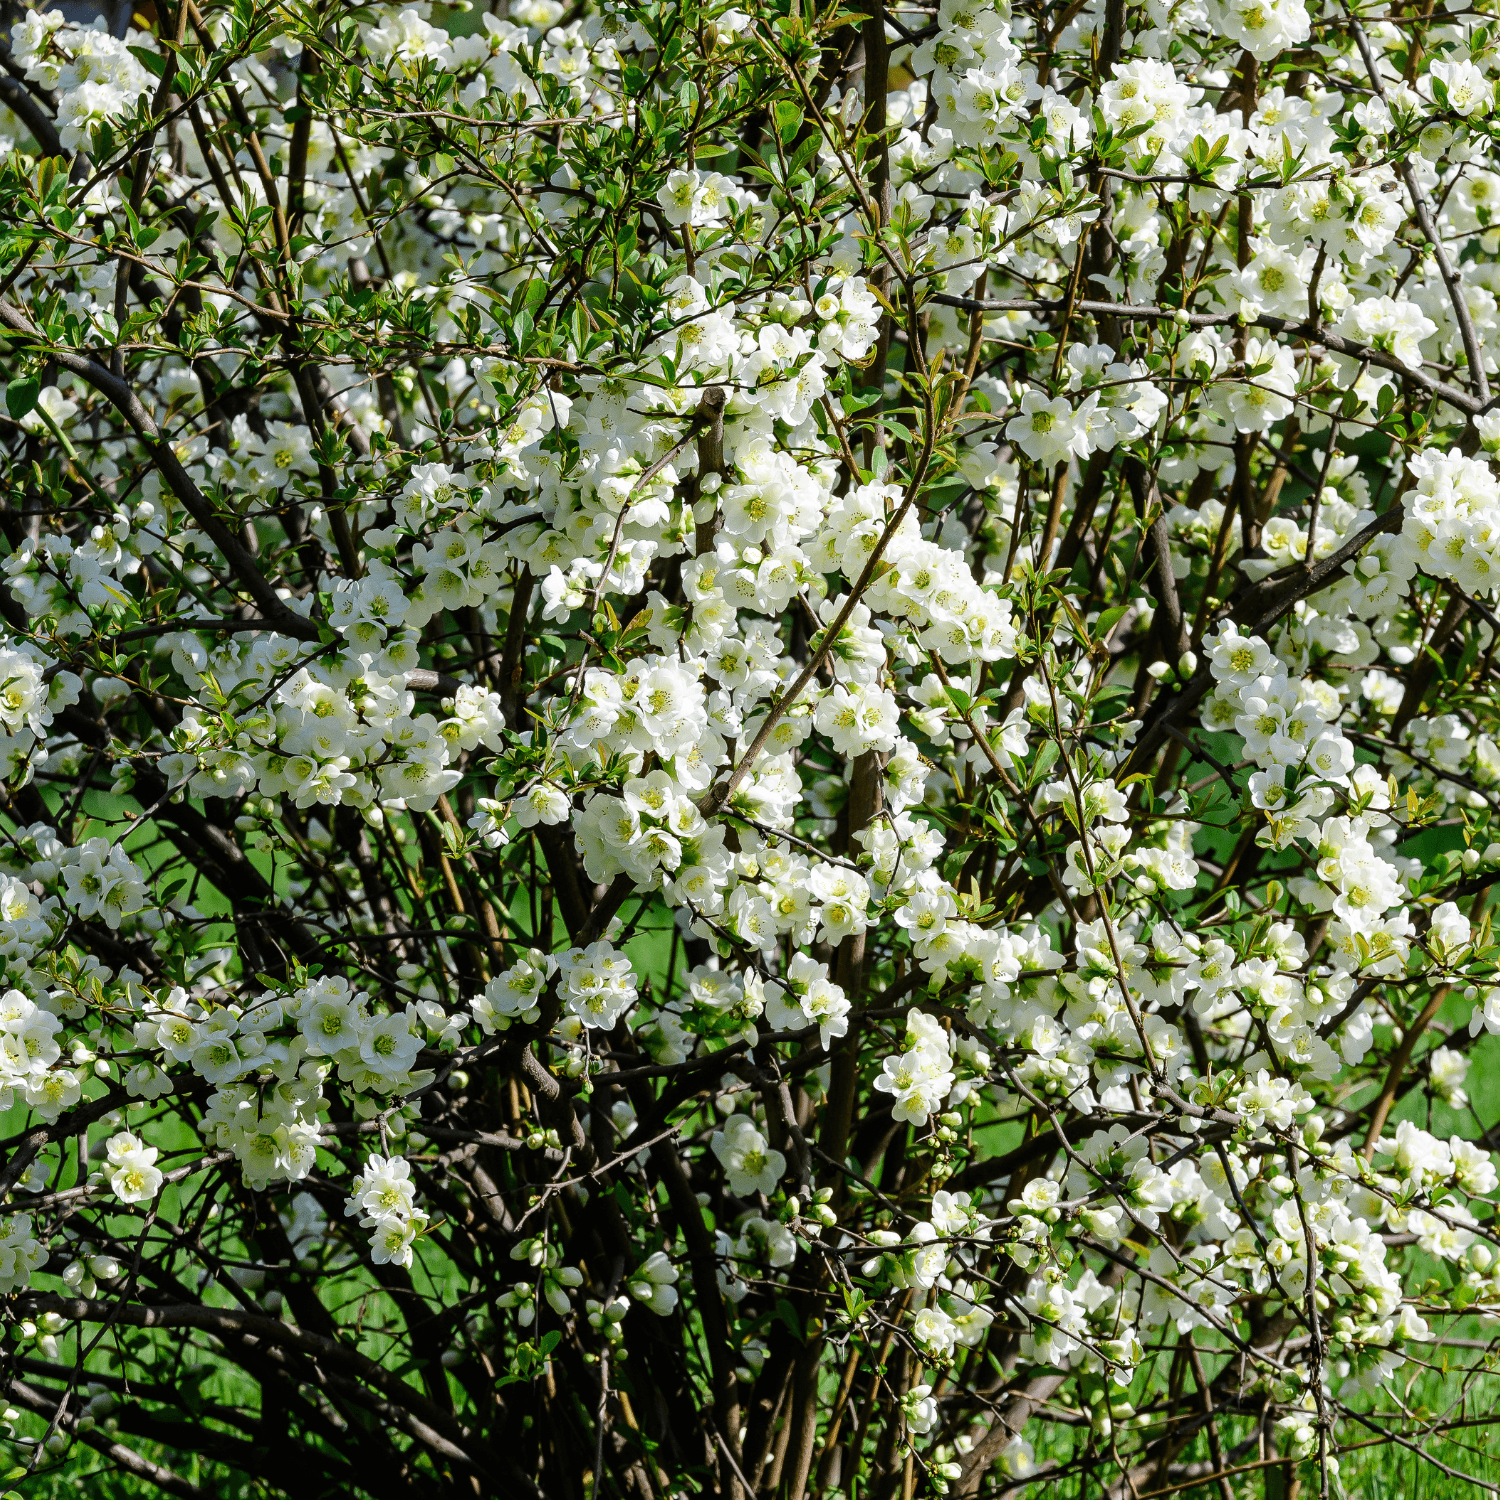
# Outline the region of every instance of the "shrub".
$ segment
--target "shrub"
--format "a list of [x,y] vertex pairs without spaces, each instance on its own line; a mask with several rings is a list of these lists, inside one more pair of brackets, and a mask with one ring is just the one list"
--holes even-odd
[[1452,1475],[1484,1448],[1499,1290],[1491,1131],[1469,1100],[1500,1024],[1489,894],[1500,863],[1495,645],[1500,567],[1494,21],[1478,11],[1289,0],[952,0],[848,9],[811,0],[512,0],[508,10],[304,0],[159,0],[131,18],[8,6],[0,249],[4,579],[0,598],[0,1101],[6,1107],[0,1259],[10,1480],[132,1481],[176,1495],[870,1498],[1001,1495],[1033,1483],[1087,1496],[1328,1492],[1361,1446]]

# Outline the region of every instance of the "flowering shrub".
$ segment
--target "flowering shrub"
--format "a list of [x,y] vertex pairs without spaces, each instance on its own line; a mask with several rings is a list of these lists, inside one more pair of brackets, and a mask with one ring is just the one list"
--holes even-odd
[[515,0],[490,6],[158,0],[131,19],[12,4],[0,82],[0,534],[0,1193],[0,1388],[11,1482],[106,1468],[173,1495],[667,1497],[998,1495],[1045,1482],[1085,1496],[1336,1491],[1359,1447],[1456,1474],[1485,1447],[1500,1292],[1492,1088],[1500,999],[1489,892],[1500,875],[1500,394],[1500,19],[1482,9],[1301,0],[870,0],[855,10],[809,0]]

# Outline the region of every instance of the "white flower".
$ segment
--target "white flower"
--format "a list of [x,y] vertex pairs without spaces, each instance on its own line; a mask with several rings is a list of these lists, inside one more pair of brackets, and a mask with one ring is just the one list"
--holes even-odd
[[903,1399],[902,1407],[906,1423],[910,1430],[919,1435],[924,1435],[932,1430],[939,1418],[939,1409],[931,1394],[933,1388],[925,1383],[913,1387]]
[[855,757],[871,749],[894,749],[897,733],[897,714],[895,702],[888,693],[875,686],[855,684],[852,688],[837,684],[819,703],[813,719],[818,730],[828,736],[836,752]]
[[1012,1438],[1001,1451],[996,1461],[1003,1473],[1012,1478],[1021,1479],[1033,1473],[1036,1467],[1032,1445],[1018,1434]]
[[427,1228],[427,1215],[415,1203],[415,1184],[411,1180],[409,1163],[401,1157],[386,1158],[377,1153],[369,1155],[363,1172],[355,1178],[345,1205],[345,1216],[359,1217],[360,1226],[371,1231],[371,1255],[375,1265],[391,1263],[408,1268],[413,1262],[413,1246]]
[[1435,97],[1440,84],[1448,108],[1465,117],[1472,117],[1488,114],[1494,107],[1494,91],[1492,83],[1475,63],[1466,59],[1437,59],[1430,64],[1429,73]]
[[772,981],[765,984],[766,1019],[775,1029],[797,1029],[814,1024],[819,1026],[821,1043],[826,1047],[832,1039],[845,1035],[848,1028],[847,1017],[851,1008],[843,989],[829,979],[827,966],[799,953],[789,965],[784,982]]
[[1262,674],[1272,659],[1270,648],[1258,637],[1245,637],[1231,623],[1225,622],[1220,628],[1218,636],[1210,643],[1209,662],[1212,673],[1218,681],[1237,687],[1246,687]]
[[507,1028],[514,1018],[535,1019],[548,978],[558,969],[556,960],[533,948],[526,957],[489,982],[483,995],[469,1001],[475,1017],[487,1035]]
[[1006,435],[1029,458],[1043,468],[1049,468],[1071,456],[1086,456],[1089,448],[1086,426],[1079,421],[1071,405],[1062,397],[1048,398],[1040,391],[1031,388],[1023,395],[1019,412],[1006,426]]
[[1429,1072],[1435,1092],[1452,1108],[1461,1109],[1466,1106],[1468,1097],[1463,1087],[1471,1061],[1465,1054],[1449,1048],[1439,1046],[1429,1056]]
[[1471,937],[1471,927],[1468,919],[1452,901],[1443,903],[1433,912],[1428,941],[1434,950],[1440,957],[1450,960],[1454,958],[1469,944]]
[[108,1165],[107,1176],[111,1189],[120,1200],[128,1204],[149,1201],[156,1196],[163,1182],[163,1174],[154,1164],[159,1153],[156,1148],[147,1146],[133,1134],[121,1131],[108,1141],[106,1151]]
[[1420,369],[1422,362],[1421,342],[1436,332],[1437,325],[1412,302],[1384,296],[1376,296],[1355,301],[1341,318],[1341,329],[1352,337],[1392,355],[1411,369]]
[[677,1305],[679,1296],[675,1284],[679,1278],[679,1272],[662,1251],[657,1251],[648,1257],[632,1274],[627,1285],[630,1295],[647,1306],[658,1316],[667,1317]]
[[1310,18],[1301,0],[1217,0],[1212,6],[1215,31],[1242,46],[1261,62],[1269,61],[1288,48],[1304,43],[1310,35]]
[[893,1096],[892,1116],[896,1121],[920,1125],[941,1106],[954,1084],[947,1033],[920,1010],[914,1009],[908,1013],[908,1050],[899,1056],[886,1058],[874,1087]]
[[771,1148],[748,1116],[735,1114],[726,1121],[723,1129],[714,1133],[710,1141],[711,1148],[723,1166],[729,1191],[742,1197],[756,1193],[771,1194],[785,1171],[786,1160],[783,1154]]
[[413,1246],[423,1225],[418,1221],[391,1218],[379,1221],[373,1228],[371,1239],[372,1262],[377,1265],[390,1263],[402,1267],[409,1267],[413,1260]]
[[[32,1234],[33,1222],[29,1214],[19,1213],[0,1221],[0,1295],[26,1288],[31,1273],[47,1262],[47,1248]],[[94,1274],[103,1280],[107,1264],[95,1264]]]
[[1290,349],[1272,340],[1247,339],[1243,369],[1240,378],[1218,382],[1211,393],[1227,420],[1242,432],[1264,431],[1291,412],[1296,384],[1295,363]]
[[422,1045],[422,1036],[413,1027],[411,1017],[404,1011],[376,1018],[362,1029],[359,1044],[359,1057],[364,1066],[383,1078],[396,1079],[408,1073]]
[[637,994],[634,974],[629,959],[602,940],[585,949],[572,948],[557,957],[560,973],[559,988],[567,1010],[590,1028],[610,1030],[636,1002]]
[[567,821],[572,807],[567,796],[556,784],[540,780],[512,803],[512,811],[523,830],[539,824],[554,825]]
[[924,1307],[917,1312],[912,1321],[912,1336],[921,1348],[925,1357],[933,1363],[946,1363],[953,1355],[957,1338],[957,1328],[952,1318],[939,1307]]
[[98,917],[112,930],[118,929],[124,916],[137,912],[144,903],[145,883],[140,872],[120,847],[102,838],[95,838],[70,853],[70,860],[62,872],[69,902],[80,918]]
[[412,1214],[415,1204],[415,1188],[410,1179],[410,1165],[401,1157],[386,1158],[374,1153],[367,1160],[364,1170],[356,1179],[345,1208],[346,1215],[358,1214],[375,1219],[406,1218]]

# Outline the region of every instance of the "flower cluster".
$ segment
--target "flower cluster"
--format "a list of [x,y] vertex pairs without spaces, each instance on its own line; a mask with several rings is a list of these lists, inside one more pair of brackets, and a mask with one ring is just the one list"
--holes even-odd
[[385,1157],[373,1152],[368,1158],[362,1172],[353,1179],[344,1212],[347,1217],[357,1217],[361,1228],[371,1231],[370,1248],[374,1263],[409,1267],[412,1263],[414,1242],[428,1229],[428,1216],[416,1204],[410,1164],[400,1156]]

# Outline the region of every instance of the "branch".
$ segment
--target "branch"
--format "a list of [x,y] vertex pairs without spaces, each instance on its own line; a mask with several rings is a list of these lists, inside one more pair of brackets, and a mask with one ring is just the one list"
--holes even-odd
[[427,1446],[468,1470],[482,1469],[463,1444],[489,1460],[489,1456],[466,1429],[402,1379],[348,1345],[267,1316],[190,1304],[158,1305],[124,1304],[30,1293],[17,1299],[16,1307],[29,1317],[50,1312],[74,1322],[107,1322],[143,1328],[195,1328],[222,1337],[256,1340],[340,1365],[390,1398],[404,1415],[409,1431]]
[[[1194,327],[1237,326],[1260,328],[1285,337],[1300,338],[1356,360],[1367,361],[1398,374],[1472,417],[1488,407],[1488,392],[1482,397],[1474,396],[1407,365],[1393,355],[1345,337],[1309,320],[1298,321],[1267,315],[1246,318],[1237,313],[1198,313],[1152,305],[1126,304],[1081,299],[1073,305],[1074,312],[1098,316],[1111,316],[1124,321],[1163,320]],[[964,310],[1041,313],[1062,312],[1067,304],[1061,299],[976,300],[935,292],[928,300]]]
[[[1398,159],[1398,172],[1411,197],[1414,215],[1423,234],[1430,243],[1460,331],[1472,384],[1481,405],[1488,404],[1490,393],[1478,337],[1463,294],[1462,285],[1447,257],[1424,194],[1416,179],[1408,158],[1404,155]],[[1386,102],[1385,90],[1367,37],[1359,22],[1350,17],[1351,31],[1366,67],[1373,90],[1382,103]]]
[[106,1456],[119,1468],[154,1485],[165,1493],[181,1497],[185,1500],[212,1500],[211,1494],[170,1469],[149,1460],[97,1430],[77,1431],[76,1418],[64,1413],[59,1420],[60,1407],[21,1380],[12,1379],[9,1393],[24,1406],[51,1421],[55,1420],[72,1435]]

